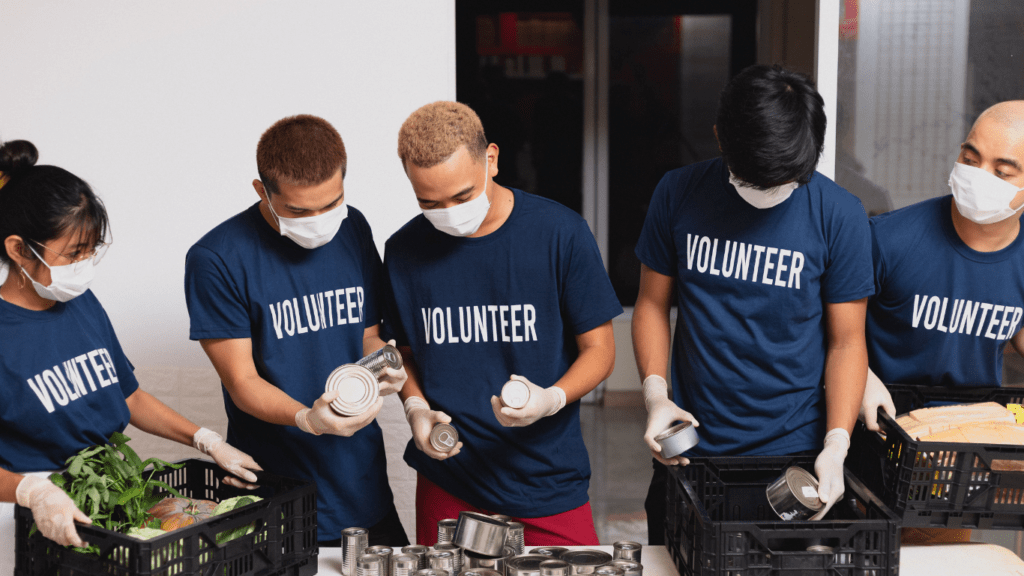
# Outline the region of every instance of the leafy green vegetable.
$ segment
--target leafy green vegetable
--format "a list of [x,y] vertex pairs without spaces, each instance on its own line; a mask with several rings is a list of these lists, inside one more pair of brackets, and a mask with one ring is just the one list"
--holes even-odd
[[[212,516],[223,514],[262,500],[262,498],[252,495],[245,495],[231,498],[221,501],[213,511]],[[221,544],[234,539],[252,533],[255,529],[255,522],[250,524],[233,529],[218,533],[216,537],[217,544]]]

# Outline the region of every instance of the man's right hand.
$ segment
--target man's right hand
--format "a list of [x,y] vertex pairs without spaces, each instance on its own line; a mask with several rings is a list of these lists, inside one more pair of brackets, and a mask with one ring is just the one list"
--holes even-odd
[[384,399],[380,396],[364,413],[354,416],[342,416],[333,411],[330,405],[341,393],[337,389],[326,392],[317,399],[312,408],[299,410],[295,415],[295,421],[297,426],[304,431],[315,435],[328,434],[350,437],[374,420],[382,407]]
[[461,441],[449,452],[442,452],[434,449],[430,442],[430,436],[435,424],[440,423],[450,423],[452,419],[446,413],[432,410],[424,399],[417,396],[411,396],[404,401],[406,417],[410,425],[414,441],[417,448],[435,460],[444,460],[458,454],[463,445]]
[[866,425],[868,430],[878,432],[880,428],[877,422],[877,414],[879,406],[891,417],[896,418],[896,410],[890,393],[874,372],[869,369],[865,388],[860,410],[859,417]]
[[47,478],[27,476],[16,487],[16,500],[19,505],[31,509],[36,524],[43,535],[60,545],[82,547],[86,545],[78,535],[74,525],[75,520],[84,524],[91,524],[92,520],[84,513],[77,508],[69,496]]
[[680,456],[665,459],[661,454],[661,446],[653,439],[658,435],[666,430],[677,421],[687,421],[692,423],[694,427],[700,426],[693,415],[677,406],[667,395],[667,382],[660,376],[653,375],[647,377],[643,384],[645,402],[648,412],[647,426],[644,439],[651,451],[654,458],[665,465],[688,465],[690,459]]

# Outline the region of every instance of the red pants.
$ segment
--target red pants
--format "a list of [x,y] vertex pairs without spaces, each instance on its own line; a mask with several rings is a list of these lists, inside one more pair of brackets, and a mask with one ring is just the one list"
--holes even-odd
[[[577,508],[555,515],[536,518],[512,518],[525,525],[524,539],[527,553],[530,547],[546,546],[594,546],[599,544],[594,525],[591,508],[589,502]],[[419,545],[433,546],[437,541],[437,522],[443,519],[457,519],[460,511],[469,511],[492,515],[494,512],[476,507],[448,493],[418,473],[416,496],[416,540]]]

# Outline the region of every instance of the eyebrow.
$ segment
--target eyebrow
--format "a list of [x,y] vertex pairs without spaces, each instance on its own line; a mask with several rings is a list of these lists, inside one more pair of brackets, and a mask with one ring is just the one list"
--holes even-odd
[[318,209],[310,208],[299,207],[288,204],[285,205],[286,208],[294,212],[309,211],[313,211],[322,210],[337,203],[341,199],[345,196],[343,191],[340,195],[331,202],[324,206]]
[[[1023,170],[1021,163],[1014,159],[1008,158],[999,158],[994,161],[998,164],[1005,164],[1010,166],[1019,171]],[[979,157],[983,155],[971,144],[966,142],[961,145],[961,148],[970,152]]]
[[[471,185],[451,196],[450,198],[455,198],[464,195],[473,191],[476,187]],[[440,201],[438,200],[427,200],[417,197],[417,201],[421,203],[435,203]]]

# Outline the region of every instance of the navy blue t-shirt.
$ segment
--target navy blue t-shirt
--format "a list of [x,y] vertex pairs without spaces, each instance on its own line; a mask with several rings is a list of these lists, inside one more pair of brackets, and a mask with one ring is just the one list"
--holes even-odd
[[869,227],[860,200],[817,172],[778,206],[761,210],[748,204],[728,181],[728,170],[720,158],[669,171],[656,187],[636,251],[641,262],[657,273],[674,278],[679,311],[672,352],[672,383],[675,402],[698,419],[701,443],[689,452],[695,455],[776,455],[820,448],[825,430],[823,377],[827,342],[824,304],[853,301],[873,294]]
[[[185,289],[191,324],[190,339],[252,338],[253,361],[260,376],[306,406],[311,406],[324,392],[327,376],[338,366],[362,358],[364,328],[379,324],[377,293],[381,263],[367,222],[359,211],[349,206],[348,216],[331,242],[310,251],[274,231],[255,205],[211,230],[189,250],[186,260]],[[253,456],[264,469],[285,476],[315,480],[318,491],[318,525],[324,538],[349,526],[374,526],[390,509],[393,498],[388,483],[382,432],[376,420],[349,438],[329,434],[314,436],[294,427],[267,423],[240,410],[224,389],[224,402],[228,417],[228,442]]]
[[871,218],[876,295],[869,300],[867,319],[867,338],[870,367],[883,382],[935,386],[1000,386],[1004,349],[1009,339],[1019,331],[1024,310],[1024,241],[1021,234],[1007,247],[995,252],[978,252],[967,246],[955,231],[951,214],[952,196],[946,195]]
[[105,443],[113,432],[121,432],[127,427],[131,416],[126,400],[139,388],[132,367],[121,348],[108,317],[93,293],[88,291],[66,303],[57,302],[46,311],[32,311],[0,300],[0,467],[15,473],[62,469],[68,457],[87,447]]
[[557,203],[514,189],[514,207],[506,222],[496,231],[480,238],[458,238],[438,231],[420,214],[388,239],[385,251],[385,330],[401,344],[411,346],[425,396],[433,409],[449,414],[464,446],[459,455],[441,462],[430,458],[409,442],[404,460],[439,487],[473,505],[517,517],[538,517],[558,514],[586,504],[591,467],[580,429],[579,401],[527,427],[506,428],[497,421],[490,402],[512,374],[522,375],[542,388],[550,387],[563,376],[578,354],[575,337],[608,322],[622,311],[604,268],[593,236],[583,218]]

